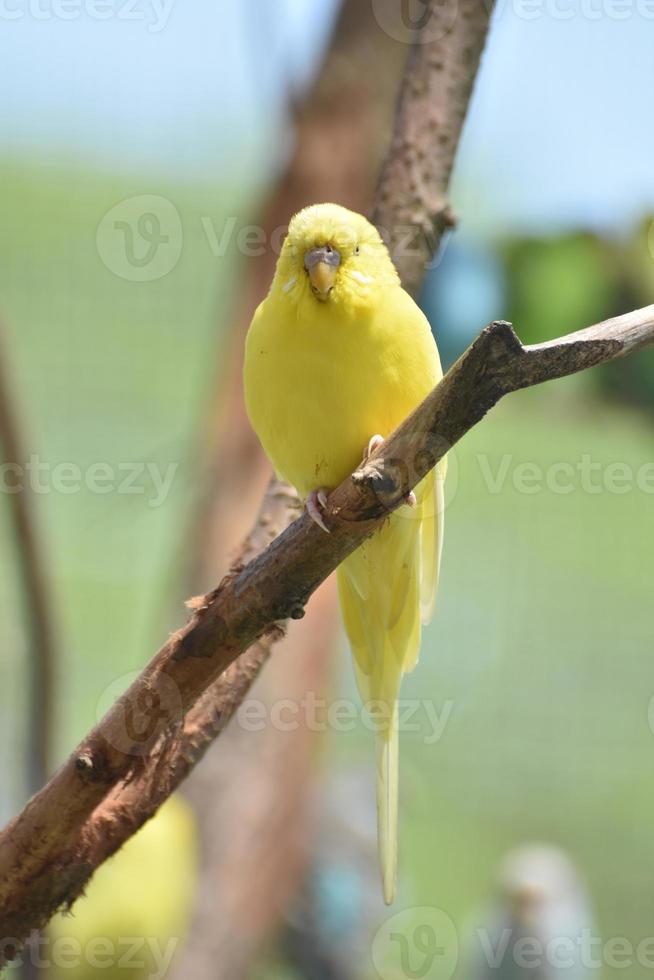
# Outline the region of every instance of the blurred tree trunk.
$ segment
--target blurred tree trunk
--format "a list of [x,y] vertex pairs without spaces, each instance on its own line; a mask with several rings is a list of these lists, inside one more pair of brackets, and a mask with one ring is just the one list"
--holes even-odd
[[[29,679],[29,710],[28,725],[25,735],[26,745],[27,774],[25,790],[29,796],[36,793],[45,783],[49,775],[51,742],[53,733],[55,648],[54,630],[47,576],[29,489],[20,476],[13,474],[6,482],[22,487],[16,492],[3,493],[8,509],[16,547],[14,568],[19,579],[23,599],[26,631],[28,639],[27,656]],[[2,459],[9,471],[17,466],[16,474],[23,473],[28,454],[22,442],[18,416],[12,399],[4,330],[0,334],[0,443]]]
[[[194,980],[236,980],[247,975],[264,939],[274,929],[301,881],[311,835],[307,806],[318,736],[306,726],[302,711],[286,710],[277,726],[270,724],[270,709],[275,703],[299,706],[308,691],[317,698],[326,697],[338,624],[334,584],[328,581],[312,600],[304,620],[294,623],[250,695],[265,705],[266,728],[258,734],[242,729],[237,718],[187,784],[187,792],[197,811],[202,849],[198,904],[189,940],[177,966],[178,977],[194,976]],[[269,241],[273,231],[286,226],[292,214],[308,204],[331,199],[362,212],[370,212],[383,149],[389,144],[396,95],[408,50],[408,36],[392,38],[382,30],[375,15],[382,6],[392,9],[396,0],[377,0],[376,4],[345,0],[321,68],[309,92],[294,114],[295,145],[287,168],[265,203],[259,222]],[[248,531],[271,472],[245,415],[241,377],[244,338],[253,312],[269,288],[277,257],[270,247],[261,257],[250,259],[239,292],[227,349],[219,352],[225,366],[219,375],[203,451],[205,495],[195,521],[195,543],[187,550],[200,558],[192,571],[192,587],[204,590],[227,570],[229,558]]]
[[[15,569],[22,595],[27,657],[28,689],[25,738],[26,748],[26,776],[23,790],[29,798],[44,785],[50,773],[50,757],[53,734],[54,700],[54,675],[56,667],[56,642],[48,580],[29,488],[23,484],[19,492],[4,492],[15,541]],[[0,335],[0,443],[2,459],[8,470],[18,466],[17,473],[23,471],[28,455],[22,440],[18,415],[12,395],[4,325]],[[31,980],[42,972],[27,958],[19,970],[22,980]],[[22,479],[16,476],[15,481],[19,485]]]

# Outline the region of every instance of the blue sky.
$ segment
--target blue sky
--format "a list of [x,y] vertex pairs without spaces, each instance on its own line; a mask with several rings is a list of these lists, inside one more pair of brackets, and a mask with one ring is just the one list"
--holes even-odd
[[[325,40],[334,10],[334,0],[257,0],[256,4],[233,0],[69,0],[0,0],[0,60],[4,73],[0,121],[4,145],[13,154],[86,158],[105,169],[172,173],[191,179],[256,169],[257,161],[281,158],[285,142],[279,137],[285,89],[306,80]],[[654,202],[652,99],[654,88],[654,0],[501,0],[459,157],[454,188],[454,202],[484,230],[515,226],[530,228],[587,224],[597,227],[623,227]]]

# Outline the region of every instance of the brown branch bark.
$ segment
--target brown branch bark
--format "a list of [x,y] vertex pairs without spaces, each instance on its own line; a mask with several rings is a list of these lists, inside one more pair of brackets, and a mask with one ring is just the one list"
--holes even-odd
[[[280,624],[263,636],[227,668],[214,684],[210,686],[185,715],[178,736],[167,746],[159,742],[148,755],[147,764],[140,767],[127,784],[119,783],[95,811],[92,820],[84,826],[84,847],[94,868],[110,856],[157,811],[159,807],[180,784],[203,757],[208,748],[230,721],[269,655],[273,646],[284,634],[284,627]],[[278,529],[287,526],[301,511],[296,495],[286,486],[273,478],[265,495],[252,531],[241,548],[235,567],[242,566],[263,550],[276,535]],[[203,609],[205,596],[188,604]]]
[[506,394],[512,391],[578,372],[654,343],[654,305],[543,344],[523,347],[509,323],[498,321],[489,325],[424,401],[369,460],[329,496],[327,518],[332,530],[328,536],[304,513],[242,569],[234,569],[194,612],[188,624],[166,643],[137,680],[81,744],[44,789],[0,835],[0,936],[23,938],[63,903],[75,897],[93,868],[95,855],[83,835],[84,824],[95,808],[121,781],[138,778],[146,756],[155,750],[160,767],[154,778],[164,773],[181,731],[183,719],[213,682],[245,649],[278,629],[278,624],[287,618],[300,618],[310,595],[335,567],[381,524],[389,512],[438,460]]
[[439,247],[444,231],[456,223],[447,199],[448,185],[484,45],[493,8],[493,0],[431,0],[422,16],[419,35],[413,47],[404,81],[393,142],[379,181],[373,220],[384,235],[405,288],[415,294],[421,285],[426,269]]
[[203,835],[202,859],[206,872],[200,876],[193,924],[175,967],[174,977],[214,980],[236,980],[253,975],[253,964],[262,945],[280,923],[303,878],[313,848],[316,829],[311,806],[321,766],[315,765],[320,753],[319,735],[299,711],[292,726],[273,723],[280,705],[301,705],[307,696],[328,700],[337,618],[331,590],[322,586],[314,595],[303,620],[291,624],[286,636],[275,648],[274,655],[248,695],[248,708],[257,712],[263,729],[236,718],[184,787],[185,795],[194,803]]

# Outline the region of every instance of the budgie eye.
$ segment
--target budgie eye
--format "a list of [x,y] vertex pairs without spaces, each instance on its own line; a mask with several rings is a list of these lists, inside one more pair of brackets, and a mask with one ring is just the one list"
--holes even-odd
[[354,250],[354,254],[357,255],[359,255],[361,250],[359,245],[356,245]]

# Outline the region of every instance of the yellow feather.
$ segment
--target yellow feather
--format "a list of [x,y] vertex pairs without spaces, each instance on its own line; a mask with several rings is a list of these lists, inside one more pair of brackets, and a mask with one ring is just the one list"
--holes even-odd
[[[300,212],[291,222],[269,294],[257,310],[247,337],[244,374],[246,403],[251,422],[278,474],[296,487],[303,499],[319,487],[333,488],[355,469],[372,434],[387,436],[410,413],[442,376],[438,353],[427,319],[401,286],[390,257],[375,228],[364,218],[336,205],[317,205]],[[419,654],[421,623],[431,616],[442,547],[444,461],[417,486],[417,507],[403,506],[338,569],[339,596],[345,627],[353,653],[357,683],[364,702],[377,704],[378,833],[384,896],[388,903],[394,896],[397,855],[398,742],[397,701],[402,675],[415,666]],[[305,268],[305,254],[328,245],[341,256],[333,287],[326,299],[316,296]]]
[[384,901],[388,906],[394,901],[397,870],[397,817],[399,771],[398,752],[398,720],[397,703],[395,703],[388,737],[376,734],[377,775],[378,846],[382,876],[382,886]]

